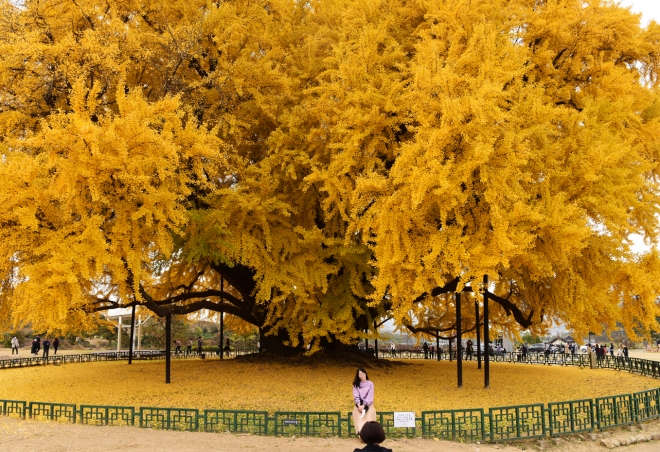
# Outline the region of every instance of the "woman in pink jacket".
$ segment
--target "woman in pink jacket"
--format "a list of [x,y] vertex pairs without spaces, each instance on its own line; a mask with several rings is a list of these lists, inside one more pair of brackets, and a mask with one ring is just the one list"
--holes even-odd
[[366,372],[363,368],[358,368],[356,374],[353,384],[353,390],[354,406],[352,414],[356,434],[359,434],[363,425],[367,422],[372,421],[376,421],[376,411],[374,405],[374,384],[370,381]]

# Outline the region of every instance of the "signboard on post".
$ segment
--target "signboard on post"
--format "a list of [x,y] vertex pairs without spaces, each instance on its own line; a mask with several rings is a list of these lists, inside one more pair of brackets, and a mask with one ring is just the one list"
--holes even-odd
[[415,428],[415,412],[394,412],[394,428]]

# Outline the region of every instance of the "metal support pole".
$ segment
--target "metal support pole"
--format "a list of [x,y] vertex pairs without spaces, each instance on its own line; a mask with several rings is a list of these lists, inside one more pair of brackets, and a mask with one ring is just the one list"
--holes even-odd
[[[224,312],[221,311],[220,316],[220,360],[224,359]],[[223,302],[224,283],[224,279],[222,276],[221,278],[221,293],[220,297],[221,305]]]
[[[375,354],[375,358],[378,359],[378,340],[376,339],[374,340]],[[377,325],[375,319],[374,322],[374,332],[377,333]]]
[[453,339],[449,338],[448,340],[449,356],[449,361],[451,362],[453,361],[452,348]]
[[481,362],[480,338],[479,311],[478,301],[476,301],[475,299],[476,329],[477,352],[478,369],[482,369]]
[[137,347],[137,351],[139,355],[139,353],[141,349],[141,329],[142,323],[141,319],[142,318],[138,319],[138,328]]
[[170,384],[170,366],[171,356],[170,358],[171,352],[171,314],[166,315],[166,384]]
[[132,364],[133,349],[133,345],[135,330],[134,332],[135,326],[135,313],[136,307],[134,304],[132,308],[131,322],[130,337],[129,350],[128,365]]
[[117,354],[119,354],[121,350],[121,339],[122,321],[122,315],[118,316],[118,328],[117,347]]
[[488,300],[488,275],[484,275],[483,281],[484,285],[484,311],[483,315],[484,327],[484,353],[485,351],[484,360],[484,387],[489,388],[490,381],[489,366],[489,323]]
[[461,296],[460,292],[455,292],[456,306],[456,314],[457,348],[457,385],[460,389],[463,383],[462,366],[462,342],[461,335],[462,337],[461,323],[462,319],[461,314]]
[[220,360],[224,359],[224,312],[221,312],[220,315]]

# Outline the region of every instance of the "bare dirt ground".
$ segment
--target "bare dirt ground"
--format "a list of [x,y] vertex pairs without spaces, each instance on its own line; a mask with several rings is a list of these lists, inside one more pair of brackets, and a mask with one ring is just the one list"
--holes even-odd
[[[0,417],[0,450],[15,452],[92,452],[128,450],[138,452],[161,450],[176,452],[209,450],[222,451],[249,451],[260,450],[349,452],[364,446],[356,439],[285,437],[269,437],[246,435],[161,431],[129,427],[100,427],[28,420]],[[539,450],[539,441],[530,441],[507,445],[501,444],[466,444],[426,439],[402,440],[385,440],[382,445],[398,452],[517,452],[523,450]],[[573,436],[561,440],[560,445],[548,444],[546,449],[552,452],[587,452],[608,450],[596,442]],[[657,452],[660,448],[660,440],[616,448],[621,452]],[[645,435],[660,431],[660,421],[645,424]],[[627,430],[619,430],[607,437],[617,438],[628,437],[633,434]]]

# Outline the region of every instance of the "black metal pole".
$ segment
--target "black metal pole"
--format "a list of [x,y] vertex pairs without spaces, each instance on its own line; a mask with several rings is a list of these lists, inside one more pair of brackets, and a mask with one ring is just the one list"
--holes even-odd
[[452,344],[453,340],[450,338],[448,339],[449,357],[449,361],[451,362],[453,361],[452,350]]
[[130,337],[129,350],[128,365],[132,364],[133,348],[134,335],[135,321],[135,315],[136,307],[134,304],[132,308],[131,322]]
[[484,275],[483,281],[484,285],[484,311],[483,315],[484,327],[484,387],[489,388],[489,343],[489,323],[488,300],[488,275]]
[[476,325],[476,333],[477,349],[477,353],[478,369],[482,369],[481,362],[480,338],[480,333],[479,310],[478,301],[475,300]]
[[166,315],[166,384],[170,384],[170,365],[171,343],[171,314]]
[[[221,311],[220,316],[220,360],[224,359],[224,313],[225,312]],[[225,278],[221,277],[221,293],[220,297],[221,305],[223,302],[223,296],[222,294],[224,290],[224,279]]]
[[440,334],[436,333],[436,351],[437,361],[440,361],[441,359],[441,352],[439,344],[439,335]]
[[[377,360],[378,358],[378,340],[376,339],[374,339],[375,357]],[[374,322],[374,332],[377,333],[377,325],[375,319]]]
[[461,296],[460,292],[455,292],[456,308],[456,314],[457,348],[457,386],[461,389],[463,381],[462,368],[462,340],[461,338],[462,334],[461,325],[462,321],[461,310]]

